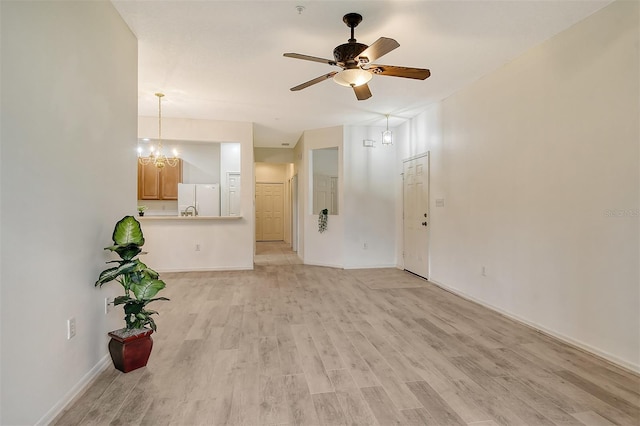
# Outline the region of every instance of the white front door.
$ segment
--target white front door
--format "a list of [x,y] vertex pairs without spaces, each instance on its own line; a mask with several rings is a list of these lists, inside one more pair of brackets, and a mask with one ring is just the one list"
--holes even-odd
[[404,265],[404,269],[425,278],[429,277],[429,252],[428,239],[430,218],[429,213],[429,157],[428,153],[422,156],[405,161],[403,167],[404,172],[403,181],[403,205]]

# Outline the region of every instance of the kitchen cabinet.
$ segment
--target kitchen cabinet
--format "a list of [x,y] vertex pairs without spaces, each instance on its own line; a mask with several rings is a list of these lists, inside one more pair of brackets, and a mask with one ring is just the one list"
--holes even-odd
[[145,165],[138,163],[138,200],[178,200],[178,183],[182,183],[182,160],[178,160],[178,163],[176,167],[165,166],[163,169],[159,169],[152,163]]

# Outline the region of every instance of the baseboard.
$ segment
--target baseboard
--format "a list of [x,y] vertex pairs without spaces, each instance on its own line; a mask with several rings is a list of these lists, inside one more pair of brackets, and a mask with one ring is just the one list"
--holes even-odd
[[558,340],[575,348],[588,353],[627,371],[634,374],[640,374],[640,365],[622,359],[608,352],[555,331],[505,310],[487,303],[485,301],[469,295],[459,290],[434,280],[428,280],[430,282],[446,291],[496,312],[508,318],[533,329],[541,333]]
[[89,372],[85,374],[77,384],[72,387],[70,391],[43,416],[35,425],[47,425],[52,423],[67,407],[71,403],[89,387],[101,372],[105,370],[111,363],[109,354],[106,354]]
[[250,266],[224,267],[214,268],[200,268],[178,269],[155,269],[159,273],[171,273],[194,272],[214,272],[231,271],[250,270],[254,270],[253,264]]
[[396,268],[396,264],[394,263],[395,264],[391,264],[369,265],[353,265],[345,266],[344,269],[347,270],[368,269],[381,269]]
[[316,262],[305,262],[304,265],[315,266],[328,267],[332,268],[343,269],[343,266],[341,265],[328,264]]

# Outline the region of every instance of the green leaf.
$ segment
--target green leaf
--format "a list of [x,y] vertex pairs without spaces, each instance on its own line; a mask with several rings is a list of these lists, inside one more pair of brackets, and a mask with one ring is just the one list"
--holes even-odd
[[147,324],[149,325],[154,332],[157,331],[157,327],[155,322],[153,318],[149,317],[148,316],[146,323]]
[[101,272],[99,278],[94,285],[101,285],[105,283],[109,282],[117,278],[118,276],[132,272],[137,266],[137,261],[122,261],[119,266],[107,269]]
[[135,244],[130,244],[125,246],[113,246],[116,247],[114,251],[124,260],[131,260],[136,256],[141,253],[142,250],[139,245]]
[[132,300],[124,304],[124,311],[126,315],[130,315],[132,314],[136,315],[142,311],[144,307],[145,303],[138,301]]
[[115,245],[120,246],[134,245],[141,246],[144,244],[144,239],[140,224],[133,216],[126,216],[118,222],[117,222],[114,229],[112,238]]
[[145,275],[152,279],[158,279],[159,275],[156,271],[152,269],[147,267],[146,265],[142,264],[144,266],[144,270],[143,271]]
[[132,291],[138,300],[142,300],[149,299],[153,298],[159,291],[165,288],[166,284],[161,280],[148,278],[144,278],[139,284],[135,284],[130,287]]
[[119,296],[115,298],[114,299],[113,304],[115,306],[128,303],[130,301],[135,300],[127,296]]

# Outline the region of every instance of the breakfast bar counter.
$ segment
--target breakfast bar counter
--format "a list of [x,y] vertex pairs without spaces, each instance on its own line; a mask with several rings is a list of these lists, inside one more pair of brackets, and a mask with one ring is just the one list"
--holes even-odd
[[237,220],[242,219],[242,216],[188,216],[166,215],[162,215],[148,216],[146,215],[137,217],[138,220],[143,221],[168,220],[185,220],[189,221],[196,220],[212,220],[216,221]]

